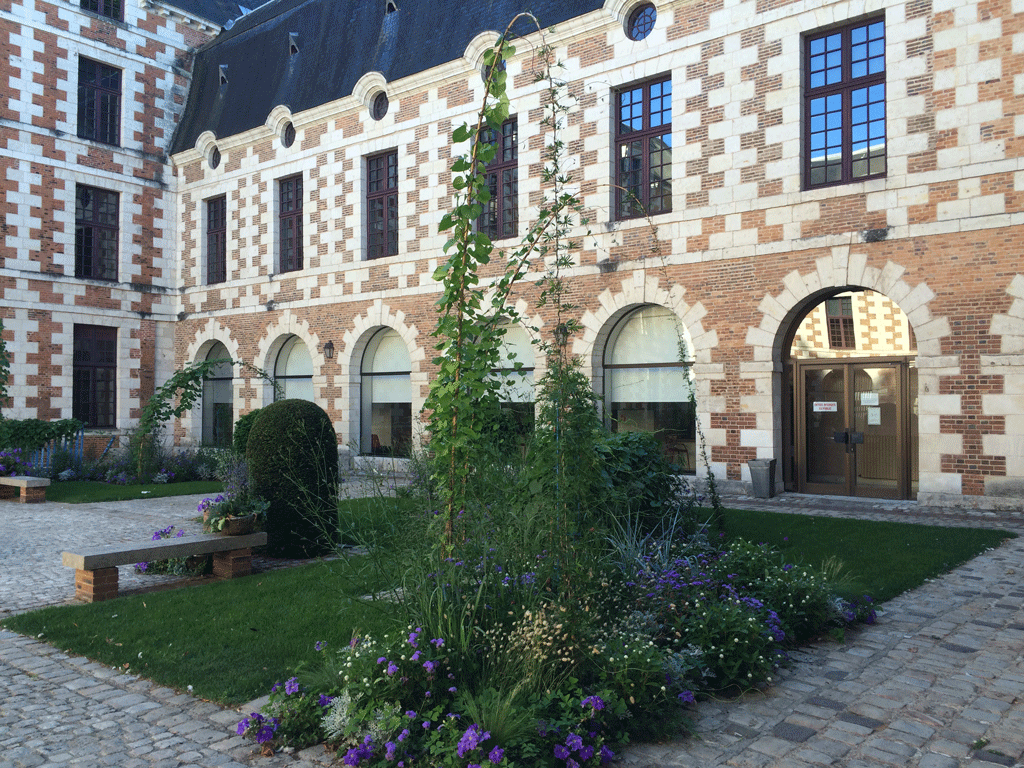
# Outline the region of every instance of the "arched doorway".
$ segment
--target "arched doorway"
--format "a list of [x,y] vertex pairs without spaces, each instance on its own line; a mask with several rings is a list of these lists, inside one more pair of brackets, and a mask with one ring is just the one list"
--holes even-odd
[[412,445],[411,374],[411,360],[406,344],[398,333],[390,328],[382,328],[370,340],[363,354],[361,366],[361,397],[362,401],[360,450],[363,455],[398,457],[409,457]]
[[274,379],[277,385],[276,391],[281,394],[274,399],[301,399],[315,402],[313,383],[312,379],[313,367],[311,356],[304,342],[297,335],[291,335],[284,342],[277,356],[274,367]]
[[640,431],[654,433],[667,459],[683,473],[694,474],[696,466],[696,423],[691,372],[692,360],[681,359],[681,327],[677,316],[664,306],[646,305],[631,312],[620,319],[609,335],[603,362],[605,414],[613,432]]
[[815,303],[792,327],[786,369],[788,390],[786,488],[797,492],[898,499],[917,497],[918,459],[916,339],[908,319],[899,307],[884,295],[868,290],[844,289]]
[[206,446],[227,447],[231,445],[234,418],[233,403],[233,371],[230,354],[223,343],[215,342],[205,357],[205,361],[223,361],[214,366],[203,382],[202,417],[202,445]]

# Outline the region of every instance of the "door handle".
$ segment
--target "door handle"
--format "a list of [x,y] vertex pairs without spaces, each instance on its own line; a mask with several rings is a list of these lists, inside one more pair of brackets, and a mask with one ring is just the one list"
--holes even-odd
[[849,442],[850,434],[846,430],[834,432],[833,440],[837,443],[846,444]]

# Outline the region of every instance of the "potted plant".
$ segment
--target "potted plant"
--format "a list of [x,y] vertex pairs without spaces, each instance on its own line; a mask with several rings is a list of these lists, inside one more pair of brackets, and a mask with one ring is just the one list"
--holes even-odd
[[268,501],[248,493],[221,494],[216,497],[204,499],[199,505],[198,510],[203,516],[204,531],[228,534],[229,535],[242,535],[251,532],[264,522],[269,505]]

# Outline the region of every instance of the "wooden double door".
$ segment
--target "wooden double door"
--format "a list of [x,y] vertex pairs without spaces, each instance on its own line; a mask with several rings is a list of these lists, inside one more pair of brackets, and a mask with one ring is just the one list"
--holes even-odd
[[899,499],[915,498],[917,491],[917,372],[912,358],[883,358],[801,361],[794,362],[794,478],[797,491],[807,493]]

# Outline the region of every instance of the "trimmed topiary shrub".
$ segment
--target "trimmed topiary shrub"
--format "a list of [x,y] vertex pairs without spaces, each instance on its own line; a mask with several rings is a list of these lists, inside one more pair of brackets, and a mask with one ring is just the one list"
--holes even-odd
[[250,431],[257,418],[261,413],[263,409],[257,408],[241,416],[234,424],[232,440],[233,447],[236,452],[244,455],[247,449],[248,439]]
[[336,434],[329,416],[315,403],[297,399],[285,399],[265,407],[250,429],[246,452],[252,492],[270,502],[266,522],[269,554],[282,557],[308,557],[323,554],[331,549],[336,528],[338,471]]

